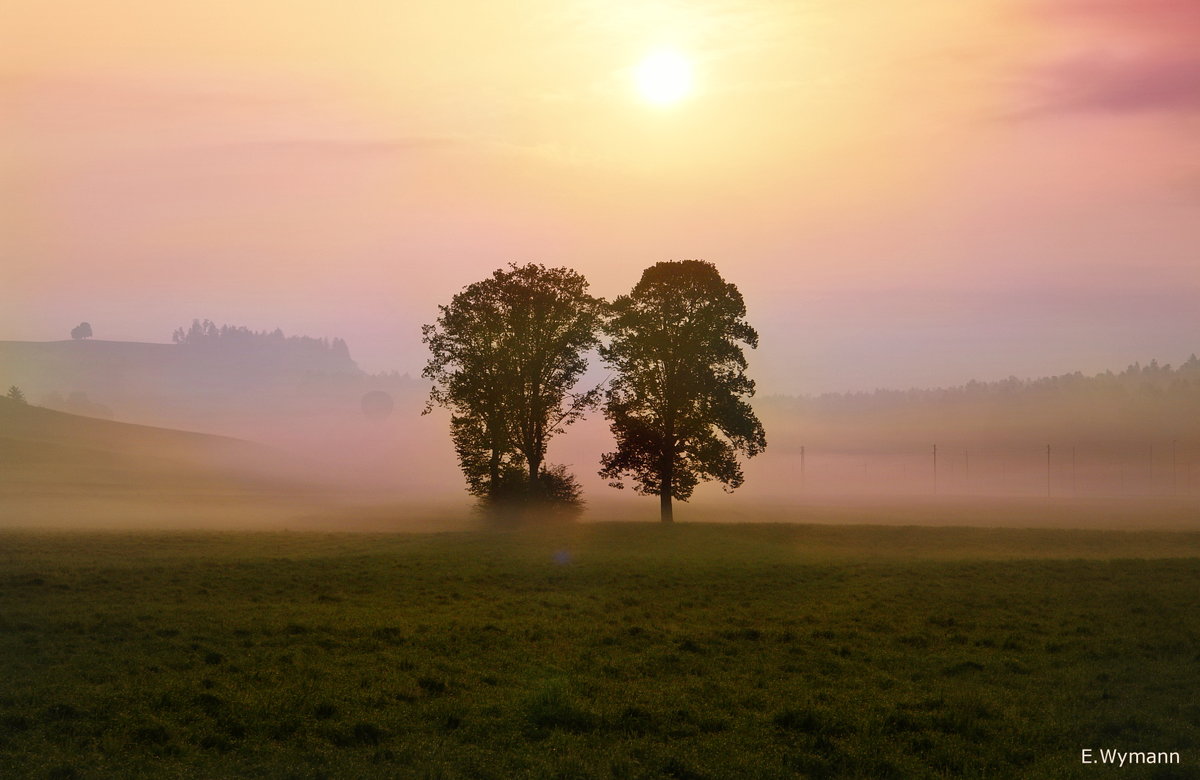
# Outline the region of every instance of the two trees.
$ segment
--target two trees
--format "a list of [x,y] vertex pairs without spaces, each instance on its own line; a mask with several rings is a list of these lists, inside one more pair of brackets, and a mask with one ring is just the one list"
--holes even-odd
[[[687,500],[700,480],[716,480],[732,491],[744,481],[736,455],[752,457],[766,447],[763,428],[744,399],[754,393],[740,345],[757,347],[757,334],[745,321],[745,304],[735,286],[724,281],[710,262],[690,261],[659,263],[647,270],[633,291],[609,304],[589,295],[586,279],[570,269],[514,265],[464,289],[422,333],[432,354],[423,375],[434,382],[426,412],[436,404],[451,410],[451,433],[470,492],[492,508],[579,505],[579,485],[563,467],[544,465],[549,440],[602,402],[616,441],[616,450],[601,456],[602,475],[618,488],[628,476],[639,493],[660,496],[663,521],[672,520],[672,499]],[[615,374],[607,389],[572,390],[587,367],[586,353],[595,347]]]

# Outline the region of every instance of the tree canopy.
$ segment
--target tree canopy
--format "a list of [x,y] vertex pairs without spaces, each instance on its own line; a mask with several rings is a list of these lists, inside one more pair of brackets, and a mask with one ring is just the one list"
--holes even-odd
[[547,501],[570,504],[579,502],[579,486],[565,468],[545,466],[548,442],[599,402],[599,388],[574,393],[573,388],[587,367],[586,352],[598,344],[597,330],[602,302],[588,294],[587,280],[573,270],[533,264],[511,265],[455,295],[434,323],[423,327],[423,340],[432,353],[422,375],[433,382],[426,411],[437,405],[451,410],[451,434],[470,493],[489,503]]
[[604,328],[611,342],[599,348],[601,356],[616,372],[605,395],[604,411],[616,441],[616,450],[603,455],[601,475],[620,489],[626,477],[632,478],[636,492],[660,496],[662,521],[672,521],[672,499],[687,500],[700,480],[716,480],[727,490],[737,489],[745,480],[737,455],[754,456],[766,447],[765,431],[745,399],[753,395],[755,384],[745,374],[747,363],[741,346],[757,347],[758,334],[747,322],[744,300],[736,287],[722,278],[713,263],[697,260],[658,263],[646,270],[630,294],[618,297],[612,304]]
[[90,323],[86,322],[80,322],[80,324],[71,330],[70,335],[73,340],[80,340],[92,337],[93,333]]

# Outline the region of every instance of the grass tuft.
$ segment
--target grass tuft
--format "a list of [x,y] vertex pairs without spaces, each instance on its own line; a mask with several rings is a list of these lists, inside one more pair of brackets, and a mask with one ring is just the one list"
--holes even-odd
[[525,714],[528,721],[535,729],[548,730],[560,730],[573,733],[587,733],[599,727],[599,717],[578,705],[559,683],[545,687],[534,695],[525,705]]

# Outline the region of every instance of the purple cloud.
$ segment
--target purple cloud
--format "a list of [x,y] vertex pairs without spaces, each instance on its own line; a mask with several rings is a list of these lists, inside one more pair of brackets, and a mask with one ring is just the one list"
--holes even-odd
[[1081,23],[1114,26],[1126,30],[1150,31],[1157,35],[1164,35],[1182,42],[1186,38],[1194,43],[1196,33],[1200,30],[1200,3],[1195,0],[1038,0],[1034,9],[1044,18],[1075,24]]
[[1061,62],[1041,68],[1038,73],[1039,93],[1033,113],[1061,110],[1093,111],[1111,113],[1127,113],[1151,111],[1190,112],[1200,111],[1200,55],[1157,57],[1147,55],[1131,58],[1095,55]]
[[1031,76],[1034,107],[1024,114],[1040,114],[1058,111],[1088,111],[1108,113],[1160,112],[1191,113],[1200,109],[1200,0],[1039,0],[1032,8],[1041,22],[1065,29],[1076,51],[1035,69]]

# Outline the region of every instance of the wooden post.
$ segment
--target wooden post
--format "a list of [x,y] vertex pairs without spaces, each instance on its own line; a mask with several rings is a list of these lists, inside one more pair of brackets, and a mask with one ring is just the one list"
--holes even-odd
[[1177,441],[1173,439],[1172,442],[1172,495],[1173,497],[1177,495]]

